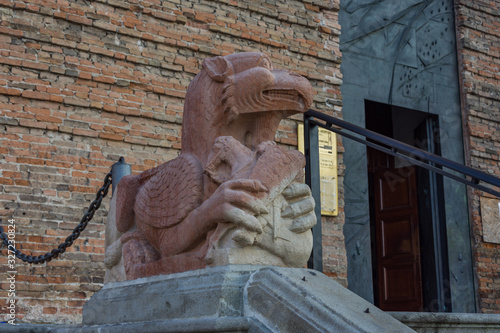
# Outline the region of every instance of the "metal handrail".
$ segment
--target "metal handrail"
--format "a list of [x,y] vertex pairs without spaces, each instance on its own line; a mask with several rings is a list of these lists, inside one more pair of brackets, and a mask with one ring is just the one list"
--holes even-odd
[[[412,163],[485,192],[500,198],[500,192],[489,187],[480,184],[481,181],[496,187],[500,188],[500,179],[494,176],[431,153],[391,138],[344,121],[317,111],[310,109],[303,115],[308,124],[318,126],[334,132],[338,134],[394,156],[404,159]],[[344,132],[346,130],[365,137],[366,140],[352,134]],[[461,176],[440,168],[443,167],[449,169],[461,174]],[[315,118],[325,122],[325,123],[315,120]],[[470,180],[466,178],[470,176]],[[340,128],[333,127],[334,125]]]

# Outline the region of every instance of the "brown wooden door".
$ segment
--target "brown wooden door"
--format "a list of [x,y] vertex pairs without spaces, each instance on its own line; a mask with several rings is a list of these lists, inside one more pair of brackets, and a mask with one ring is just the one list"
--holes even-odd
[[377,263],[379,279],[379,307],[386,311],[421,311],[423,304],[422,297],[418,219],[416,188],[416,174],[414,166],[397,169],[389,169],[375,173],[374,184],[375,214],[375,224],[377,243]]

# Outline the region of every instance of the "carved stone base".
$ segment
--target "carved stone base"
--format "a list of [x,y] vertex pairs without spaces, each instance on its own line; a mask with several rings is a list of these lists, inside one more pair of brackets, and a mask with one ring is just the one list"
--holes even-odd
[[106,332],[254,332],[396,332],[401,333],[414,331],[359,297],[321,273],[312,270],[259,266],[229,265],[176,274],[156,276],[129,281],[116,282],[107,284],[83,306],[83,326],[71,332],[96,332],[103,328]]
[[213,264],[222,266],[227,265],[241,265],[244,263],[250,263],[254,265],[270,265],[282,267],[286,267],[282,259],[269,253],[269,252],[257,247],[252,247],[242,248],[235,247],[231,248],[224,248],[215,250],[210,252],[210,263],[215,263]]

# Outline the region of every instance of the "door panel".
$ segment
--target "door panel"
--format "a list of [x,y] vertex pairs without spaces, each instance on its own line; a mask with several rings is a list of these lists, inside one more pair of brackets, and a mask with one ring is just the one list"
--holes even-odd
[[396,307],[394,310],[401,311],[400,304],[403,303],[413,303],[417,301],[418,297],[415,287],[416,284],[414,272],[416,270],[415,263],[408,262],[406,263],[388,265],[384,268],[383,275],[383,279],[385,286],[385,292],[384,303],[388,305],[393,302]]
[[407,174],[410,173],[414,173],[414,168],[403,168],[401,169],[389,169],[378,173],[379,177],[377,180],[378,184],[379,200],[377,200],[377,210],[382,211],[386,213],[393,210],[398,211],[412,209],[414,204],[414,197],[413,189]]
[[377,242],[377,263],[379,278],[379,307],[386,311],[422,311],[422,287],[420,267],[420,249],[417,199],[416,194],[416,174],[414,166],[400,169],[392,169],[376,172],[374,176],[375,212],[375,223]]
[[414,245],[411,240],[416,236],[412,234],[415,232],[412,228],[413,224],[412,215],[407,216],[399,216],[391,218],[382,219],[380,222],[381,234],[383,249],[382,254],[381,252],[382,259],[411,255],[415,252]]

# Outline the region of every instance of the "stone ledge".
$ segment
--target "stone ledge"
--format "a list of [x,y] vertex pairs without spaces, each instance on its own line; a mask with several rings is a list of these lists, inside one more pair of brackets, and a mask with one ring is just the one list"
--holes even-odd
[[0,332],[11,333],[136,333],[140,332],[157,333],[170,333],[199,332],[214,333],[219,332],[230,333],[251,332],[253,328],[258,328],[260,324],[256,321],[250,318],[240,317],[226,317],[224,318],[208,318],[181,320],[155,321],[144,322],[124,323],[109,325],[97,325],[87,326],[56,324],[52,325],[32,324],[21,324],[15,325],[5,324],[0,327]]
[[162,321],[151,321],[128,323],[121,323],[109,325],[103,325],[83,326],[69,330],[64,328],[55,328],[47,333],[136,333],[140,332],[157,333],[186,333],[197,332],[216,333],[220,332],[229,333],[236,333],[251,332],[251,328],[258,326],[258,323],[249,318],[241,317],[227,317],[223,318],[211,318],[189,319],[178,319]]
[[0,324],[0,332],[5,333],[53,333],[57,332],[61,333],[66,332],[75,332],[73,331],[80,328],[80,325],[67,324],[69,325],[61,324],[17,324],[13,325],[9,324]]
[[420,333],[473,333],[477,332],[486,333],[495,333],[500,332],[500,314],[486,314],[464,313],[422,313],[400,312],[389,312],[393,317]]

